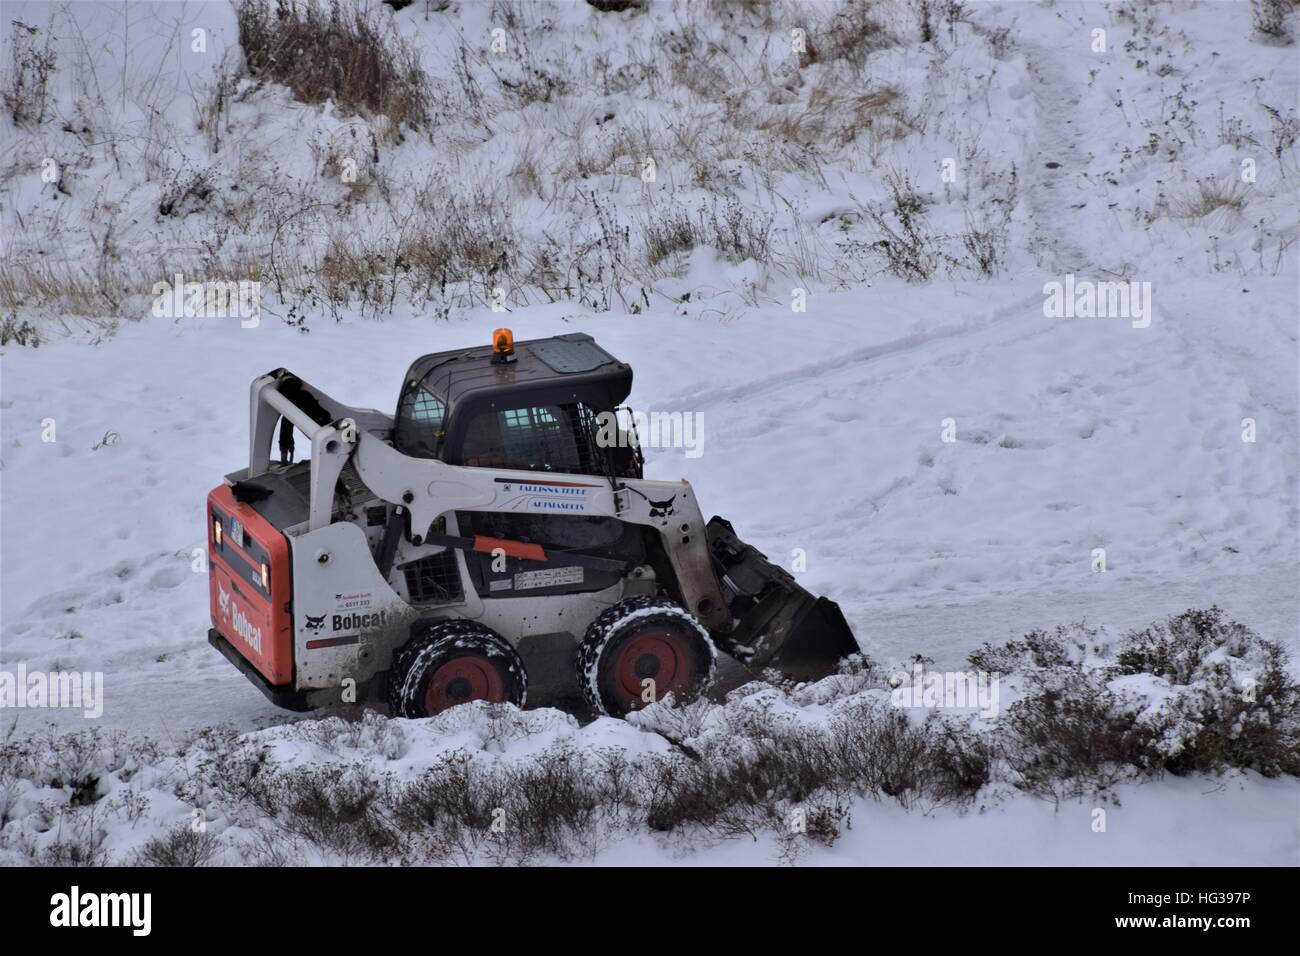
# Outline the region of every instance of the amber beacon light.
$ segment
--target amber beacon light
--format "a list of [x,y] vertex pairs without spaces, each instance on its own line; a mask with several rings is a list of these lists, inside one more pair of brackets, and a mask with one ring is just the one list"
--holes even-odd
[[497,363],[512,361],[514,356],[513,332],[507,328],[498,328],[493,333],[493,361]]

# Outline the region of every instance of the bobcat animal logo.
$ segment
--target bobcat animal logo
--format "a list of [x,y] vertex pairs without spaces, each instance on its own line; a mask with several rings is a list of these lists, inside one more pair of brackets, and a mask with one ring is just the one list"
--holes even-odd
[[314,616],[306,615],[306,628],[313,631],[318,631],[322,629],[327,615]]
[[657,501],[646,498],[650,507],[649,517],[668,517],[674,513],[673,505],[676,495],[674,495],[668,499],[663,501]]
[[218,590],[218,602],[220,610],[224,614],[229,614],[230,596],[228,592],[219,587]]

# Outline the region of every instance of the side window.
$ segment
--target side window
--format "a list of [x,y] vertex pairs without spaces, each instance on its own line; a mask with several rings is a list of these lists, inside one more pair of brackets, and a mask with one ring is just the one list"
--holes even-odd
[[394,437],[394,443],[397,450],[409,456],[425,458],[437,458],[440,453],[446,407],[444,402],[419,384],[408,388],[399,406]]
[[590,411],[581,404],[530,406],[482,413],[473,420],[467,430],[462,457],[465,464],[483,467],[512,468],[559,472],[596,473],[599,463],[590,426]]

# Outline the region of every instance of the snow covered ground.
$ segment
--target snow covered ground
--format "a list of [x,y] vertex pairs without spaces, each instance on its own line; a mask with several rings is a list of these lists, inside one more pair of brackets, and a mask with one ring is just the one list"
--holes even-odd
[[[835,841],[786,837],[764,820],[743,820],[753,832],[721,833],[691,826],[665,834],[617,824],[598,828],[594,839],[577,821],[564,860],[574,865],[719,866],[776,864],[906,866],[1031,865],[1130,866],[1293,865],[1300,831],[1293,778],[1266,779],[1251,771],[1214,780],[1196,777],[1114,785],[1105,795],[1042,800],[1024,796],[1003,785],[988,786],[973,805],[963,809],[920,800],[905,807],[893,799],[854,799],[835,805],[839,833]],[[151,842],[204,820],[212,840],[198,853],[204,863],[231,864],[285,860],[338,865],[367,863],[364,845],[342,837],[270,825],[253,800],[231,799],[248,778],[240,760],[202,770],[217,748],[201,741],[180,758],[170,751],[179,741],[160,742],[163,751],[146,760],[105,739],[98,750],[77,750],[41,768],[34,784],[11,785],[0,792],[10,826],[0,863],[17,863],[30,855],[92,845],[86,833],[96,831],[99,858],[129,862]],[[449,773],[462,757],[487,768],[506,768],[550,755],[597,762],[614,752],[630,760],[662,758],[673,748],[663,737],[607,717],[582,727],[573,718],[550,709],[496,717],[476,703],[428,720],[354,724],[333,720],[260,730],[242,741],[268,768],[336,772],[339,791],[368,778],[409,786],[428,773]],[[507,839],[484,829],[447,853],[449,863],[513,862],[518,849]],[[66,808],[71,766],[101,768],[96,784],[98,815]],[[420,860],[420,834],[412,827],[391,857]],[[226,790],[211,782],[218,774],[230,784]]]
[[[1141,331],[1107,320],[1047,321],[1009,284],[998,289],[1012,307],[995,305],[988,288],[926,288],[891,297],[840,293],[813,318],[768,309],[727,324],[669,313],[616,318],[551,306],[511,319],[521,338],[586,330],[636,369],[633,408],[703,412],[704,453],[693,460],[681,449],[648,450],[648,473],[691,480],[706,510],[728,516],[749,541],[789,566],[793,549],[806,551],[805,586],[839,600],[868,653],[887,663],[923,653],[954,667],[974,645],[1081,618],[1128,627],[1186,607],[1217,602],[1272,640],[1295,639],[1294,404],[1282,383],[1256,401],[1232,369],[1199,361],[1171,320]],[[190,728],[232,719],[248,725],[278,713],[203,640],[208,618],[206,573],[193,571],[192,549],[203,546],[205,492],[245,454],[247,382],[281,364],[358,406],[392,407],[406,364],[421,353],[483,342],[500,317],[484,310],[459,322],[434,324],[416,318],[321,326],[304,335],[268,320],[254,330],[231,324],[143,320],[96,347],[97,362],[87,363],[85,345],[62,343],[5,355],[4,660],[50,670],[103,670],[107,673],[105,723],[141,730]],[[1258,300],[1278,310],[1259,317],[1261,355],[1285,355],[1288,282],[1257,283]],[[1260,422],[1260,442],[1242,444],[1239,418],[1253,412]],[[20,714],[21,723],[79,717],[35,711]],[[957,443],[940,440],[945,417],[957,419]],[[1090,570],[1095,547],[1107,548],[1107,572]],[[45,418],[57,423],[57,442],[40,441]],[[1180,321],[1213,323],[1190,310]]]
[[[462,1],[443,11],[377,9],[411,40],[448,97],[439,136],[388,144],[360,190],[324,174],[327,152],[358,125],[335,108],[298,104],[283,87],[240,81],[225,116],[223,153],[195,125],[196,94],[238,32],[226,4],[83,4],[56,14],[68,68],[57,79],[60,124],[2,126],[4,266],[22,292],[8,312],[41,328],[41,347],[4,344],[0,366],[0,667],[104,672],[104,727],[168,740],[224,721],[249,731],[288,720],[207,644],[207,582],[192,553],[204,543],[204,494],[247,454],[247,383],[282,365],[347,403],[391,410],[405,367],[422,353],[483,343],[503,323],[524,339],[582,330],[635,369],[633,408],[703,414],[704,454],[648,449],[647,475],[690,479],[707,514],[726,515],[744,538],[786,566],[802,551],[801,583],[839,602],[867,654],[889,666],[921,653],[953,669],[978,645],[1081,619],[1123,630],[1216,602],[1237,620],[1300,654],[1300,390],[1296,250],[1297,49],[1260,39],[1243,3],[974,3],[921,43],[912,4],[882,4],[882,20],[902,39],[863,60],[803,65],[776,54],[758,78],[756,42],[787,43],[788,20],[749,21],[740,4],[653,4],[649,12],[599,16],[583,2],[525,9],[533,67],[577,89],[520,106],[492,78],[485,55],[469,69],[489,92],[475,121],[452,68],[460,42],[479,53],[512,6]],[[148,315],[153,278],[267,257],[267,235],[286,225],[277,254],[311,261],[335,226],[375,245],[410,226],[385,217],[432,174],[451,195],[502,181],[521,243],[579,238],[600,228],[588,194],[598,196],[630,230],[630,262],[668,207],[730,202],[775,222],[765,262],[697,244],[650,265],[621,265],[625,295],[552,302],[519,278],[503,317],[470,290],[422,299],[403,286],[381,316],[370,302],[279,302],[266,278],[261,323]],[[1108,836],[1089,831],[1090,802],[1060,807],[1008,793],[982,811],[920,811],[862,800],[841,840],[800,856],[806,863],[1297,863],[1297,781],[1250,776],[1122,785]],[[726,49],[767,109],[814,116],[815,88],[902,91],[895,112],[865,116],[846,142],[831,122],[797,162],[748,99],[724,113],[668,65],[637,81],[633,67],[688,28]],[[1046,317],[1045,284],[1067,276],[1151,283],[1150,325],[1126,317]],[[870,210],[900,230],[886,173],[904,171],[932,236],[933,275],[916,283],[890,273]],[[691,854],[647,836],[600,848],[595,862],[769,862],[775,848],[736,840]],[[658,747],[662,739],[607,720],[581,729],[554,714],[540,719],[587,746]],[[161,195],[203,170],[226,197],[179,217],[156,213]],[[116,312],[74,309],[76,268],[127,283]],[[5,710],[0,725],[15,736],[87,726],[74,710]],[[982,276],[960,237],[976,220],[1005,235],[993,276]],[[648,189],[620,136],[650,129],[658,182]],[[209,29],[207,58],[155,52],[198,23]],[[518,188],[527,143],[542,154],[537,189]],[[13,3],[8,17],[44,27],[53,6]],[[579,173],[569,153],[605,148],[612,161]],[[46,155],[67,169],[67,193],[37,175]],[[291,198],[339,205],[287,223]],[[66,280],[38,295],[33,262]],[[822,22],[831,6],[812,3],[797,22]],[[946,157],[958,159],[956,184],[941,178]],[[89,87],[112,109],[94,119]],[[808,289],[806,312],[790,308],[795,289]],[[593,58],[608,54],[599,96]]]

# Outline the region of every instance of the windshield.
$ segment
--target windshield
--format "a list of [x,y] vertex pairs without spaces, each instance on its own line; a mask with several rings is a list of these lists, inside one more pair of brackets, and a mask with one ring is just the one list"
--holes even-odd
[[580,403],[535,405],[484,411],[471,420],[460,456],[464,464],[478,467],[507,468],[589,474],[601,473],[605,461],[595,446],[590,425],[592,417],[590,409]]

